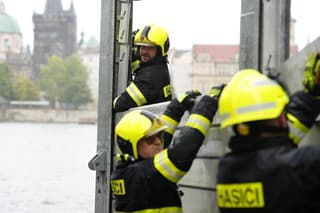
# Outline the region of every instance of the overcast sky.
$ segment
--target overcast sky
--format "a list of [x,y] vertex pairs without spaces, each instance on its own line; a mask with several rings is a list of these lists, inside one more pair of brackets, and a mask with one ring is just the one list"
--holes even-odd
[[[172,47],[180,49],[190,49],[194,43],[209,44],[239,44],[240,22],[240,16],[241,0],[143,0],[141,1],[134,1],[134,29],[150,23],[157,23],[163,26],[168,30]],[[313,40],[320,36],[320,29],[319,25],[320,15],[320,0],[292,0],[292,17],[296,19],[296,41],[299,48],[304,47],[308,42]],[[33,44],[33,30],[32,15],[34,10],[37,13],[43,13],[46,0],[2,0],[6,5],[6,12],[17,20],[24,37],[24,44]],[[86,40],[93,35],[99,40],[100,35],[99,31],[100,27],[100,12],[101,0],[73,0],[77,16],[78,24],[78,40],[80,37],[80,32],[84,31]],[[61,0],[65,10],[70,8],[71,0]]]

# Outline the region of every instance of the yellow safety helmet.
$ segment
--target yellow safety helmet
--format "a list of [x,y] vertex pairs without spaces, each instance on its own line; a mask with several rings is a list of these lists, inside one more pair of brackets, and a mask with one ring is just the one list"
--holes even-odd
[[135,36],[134,40],[134,44],[138,46],[159,46],[161,49],[161,54],[162,56],[166,56],[169,49],[170,44],[168,34],[166,30],[163,27],[153,24],[146,26],[138,31]]
[[143,138],[151,136],[162,131],[166,129],[167,127],[164,122],[161,118],[154,114],[150,112],[142,110],[136,110],[130,112],[123,116],[116,126],[115,131],[115,139],[118,146],[120,150],[123,154],[128,154],[132,156],[136,159],[138,159],[138,155],[137,146],[139,141]]
[[278,118],[289,101],[289,99],[286,93],[283,89],[277,82],[272,80],[258,71],[251,69],[246,69],[238,72],[227,85],[222,92],[219,101],[219,113],[221,117],[221,128],[237,124],[254,121]]

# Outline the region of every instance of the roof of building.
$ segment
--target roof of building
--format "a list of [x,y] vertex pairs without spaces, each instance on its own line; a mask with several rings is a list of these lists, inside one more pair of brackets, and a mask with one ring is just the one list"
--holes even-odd
[[71,1],[69,10],[64,10],[62,6],[61,0],[46,0],[44,15],[55,15],[64,14],[75,15],[75,11],[73,1]]
[[88,48],[97,48],[99,47],[99,43],[95,36],[91,36],[88,41],[87,41],[85,45],[87,49]]
[[62,6],[61,0],[48,0],[46,1],[45,10],[45,14],[58,14],[63,11]]
[[5,12],[5,6],[3,2],[1,0],[0,3],[0,33],[17,33],[21,34],[21,32],[17,21],[12,17]]
[[195,44],[192,49],[193,53],[193,55],[196,55],[205,53],[209,54],[210,58],[216,62],[228,62],[233,61],[238,57],[239,53],[239,45],[223,45],[203,44]]
[[186,53],[190,52],[190,50],[175,50],[174,54],[176,55],[174,56],[178,58],[184,55]]
[[79,44],[79,48],[85,53],[90,54],[88,53],[93,54],[99,54],[100,48],[99,41],[93,36],[91,37],[85,42],[83,42],[83,37],[80,41]]

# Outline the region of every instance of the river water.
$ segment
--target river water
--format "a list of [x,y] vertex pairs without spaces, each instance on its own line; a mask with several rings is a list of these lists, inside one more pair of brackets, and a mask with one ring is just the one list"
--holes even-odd
[[0,123],[1,144],[0,151],[0,213],[94,213],[95,185],[95,172],[90,170],[87,165],[89,160],[96,154],[97,129],[97,125],[59,124],[17,123]]

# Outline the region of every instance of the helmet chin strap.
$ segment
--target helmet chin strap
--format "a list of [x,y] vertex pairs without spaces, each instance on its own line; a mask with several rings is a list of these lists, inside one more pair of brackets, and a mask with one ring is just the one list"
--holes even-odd
[[233,131],[237,134],[235,135],[246,136],[260,136],[264,137],[273,136],[284,135],[288,135],[289,130],[287,126],[277,125],[271,125],[263,121],[254,121],[256,122],[251,122],[239,124],[233,126]]
[[273,126],[265,126],[264,125],[263,130],[261,133],[262,136],[271,136],[284,135],[288,135],[289,130],[288,127],[283,127],[277,126],[279,127]]
[[134,157],[128,154],[118,154],[116,155],[117,159],[118,160],[124,162],[133,162],[135,161]]
[[162,50],[160,46],[156,46],[157,50],[156,57],[158,58],[162,57]]

